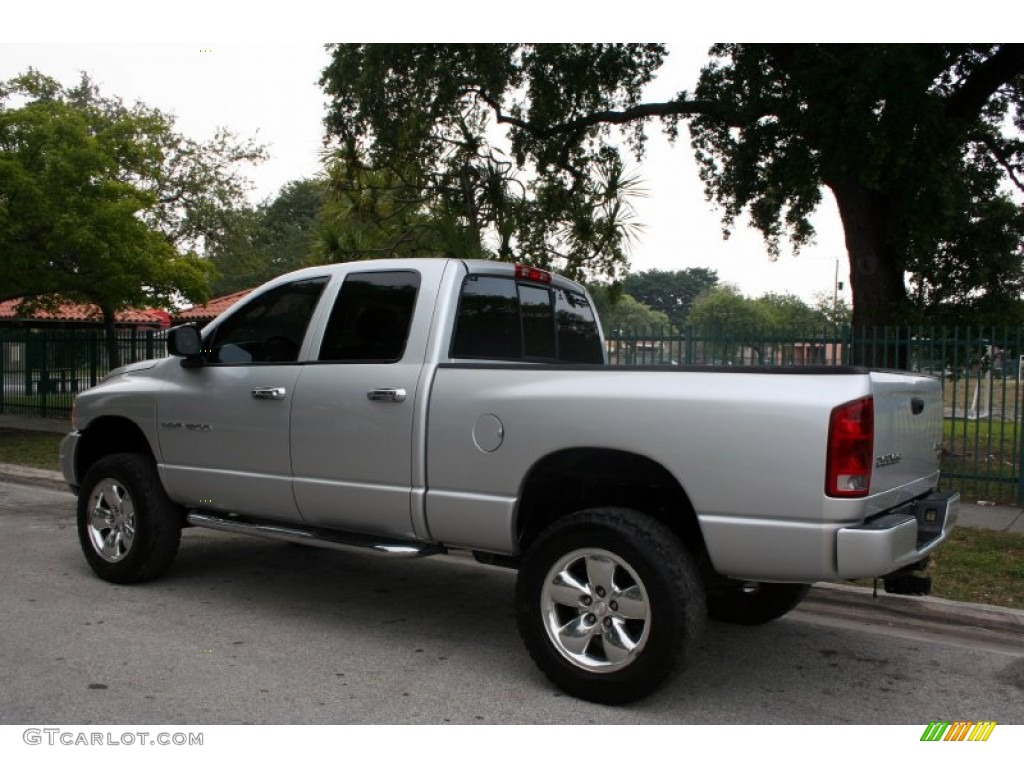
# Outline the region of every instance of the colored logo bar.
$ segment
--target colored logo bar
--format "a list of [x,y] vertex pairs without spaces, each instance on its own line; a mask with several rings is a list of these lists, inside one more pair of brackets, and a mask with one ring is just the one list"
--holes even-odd
[[987,741],[998,723],[994,721],[931,721],[926,728],[920,740],[925,741]]

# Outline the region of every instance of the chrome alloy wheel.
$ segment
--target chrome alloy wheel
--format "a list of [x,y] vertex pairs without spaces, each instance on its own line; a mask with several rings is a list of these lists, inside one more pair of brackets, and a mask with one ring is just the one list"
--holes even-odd
[[89,540],[95,552],[105,561],[115,563],[124,559],[130,551],[135,535],[135,511],[133,502],[125,485],[112,478],[103,478],[94,486],[90,501],[88,530]]
[[602,549],[579,549],[567,554],[556,562],[546,576],[541,596],[541,607],[545,628],[552,643],[562,656],[578,668],[595,673],[611,673],[626,667],[637,658],[647,641],[650,633],[650,613],[648,596],[642,582],[632,567],[617,555]]

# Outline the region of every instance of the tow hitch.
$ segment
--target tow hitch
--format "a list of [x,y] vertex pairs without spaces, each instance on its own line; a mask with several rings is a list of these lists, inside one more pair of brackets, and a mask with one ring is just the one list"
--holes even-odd
[[[891,594],[924,596],[930,594],[932,586],[932,578],[921,573],[927,568],[930,559],[927,557],[922,560],[900,569],[892,573],[882,577],[885,592]],[[874,586],[876,597],[877,591],[878,579],[875,579]]]

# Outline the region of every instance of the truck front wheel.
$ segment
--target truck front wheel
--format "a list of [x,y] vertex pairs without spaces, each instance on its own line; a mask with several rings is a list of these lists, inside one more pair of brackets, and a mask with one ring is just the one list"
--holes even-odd
[[681,670],[698,644],[707,617],[703,583],[691,555],[670,529],[652,518],[630,509],[603,508],[574,513],[551,524],[527,552],[521,564],[516,591],[516,612],[520,632],[533,659],[552,682],[575,697],[613,705],[635,700],[652,692]]
[[80,543],[87,562],[98,576],[107,581],[124,584],[150,580],[162,574],[174,560],[179,546],[182,524],[182,511],[167,496],[160,482],[153,459],[143,454],[122,453],[105,456],[96,462],[87,472],[79,492],[77,512],[77,522]]

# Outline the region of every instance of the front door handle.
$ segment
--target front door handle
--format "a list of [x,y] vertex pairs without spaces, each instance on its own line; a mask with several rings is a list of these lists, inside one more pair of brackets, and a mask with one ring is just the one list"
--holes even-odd
[[253,398],[257,399],[280,400],[285,399],[286,391],[285,387],[256,387],[251,393]]
[[379,402],[394,402],[399,403],[404,401],[408,395],[404,388],[379,388],[367,391],[367,396],[369,400]]

